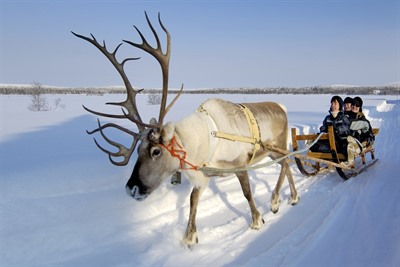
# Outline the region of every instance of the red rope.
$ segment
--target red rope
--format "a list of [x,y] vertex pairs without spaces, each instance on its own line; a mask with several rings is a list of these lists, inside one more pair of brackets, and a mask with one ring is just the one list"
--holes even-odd
[[[176,141],[175,135],[171,140],[169,144],[165,145],[161,144],[172,156],[178,158],[180,162],[180,169],[183,170],[198,170],[198,166],[196,166],[192,164],[186,160],[186,151],[182,149],[184,148]],[[184,168],[185,163],[191,167],[189,168]],[[179,148],[180,149],[175,149],[175,145]]]

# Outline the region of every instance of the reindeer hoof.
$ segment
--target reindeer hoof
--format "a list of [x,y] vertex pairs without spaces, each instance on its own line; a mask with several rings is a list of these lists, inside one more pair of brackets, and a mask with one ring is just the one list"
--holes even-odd
[[274,214],[278,212],[279,210],[280,202],[281,202],[279,198],[277,200],[273,201],[271,201],[271,208],[270,208],[271,210]]
[[263,226],[263,225],[265,222],[263,218],[261,216],[257,221],[253,221],[251,225],[250,226],[251,229],[256,230],[260,230]]
[[194,245],[198,244],[198,240],[197,233],[194,233],[189,236],[185,236],[181,242],[182,245],[188,247],[186,248],[192,249]]
[[275,208],[275,209],[271,207],[271,213],[272,211],[275,215],[279,210],[279,207]]
[[300,197],[296,196],[295,198],[291,197],[289,198],[288,203],[288,204],[293,206],[297,205],[300,200]]

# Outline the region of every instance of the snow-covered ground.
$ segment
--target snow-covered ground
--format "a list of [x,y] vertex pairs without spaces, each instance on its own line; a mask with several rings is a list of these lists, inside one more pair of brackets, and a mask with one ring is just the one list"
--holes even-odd
[[[344,182],[335,171],[308,178],[301,175],[295,165],[291,165],[295,180],[301,199],[299,204],[293,207],[285,204],[290,194],[287,182],[283,185],[281,206],[277,215],[269,211],[269,200],[280,169],[276,165],[249,172],[256,203],[265,221],[265,226],[259,231],[249,229],[251,218],[247,202],[243,196],[239,183],[234,176],[213,179],[201,198],[198,210],[197,224],[200,243],[191,251],[179,245],[187,223],[191,187],[187,179],[179,186],[172,186],[168,180],[144,201],[138,202],[127,196],[124,188],[136,158],[136,153],[127,167],[117,167],[108,162],[108,157],[99,150],[84,130],[96,128],[96,117],[85,112],[80,105],[84,104],[96,110],[105,110],[103,103],[122,99],[122,95],[89,96],[79,95],[46,96],[50,104],[53,98],[61,97],[66,109],[44,112],[34,112],[27,110],[31,99],[27,96],[1,96],[0,124],[1,204],[1,249],[0,266],[235,266],[400,266],[400,205],[398,200],[400,189],[399,101],[397,96],[364,96],[364,109],[373,126],[381,129],[376,142],[376,155],[379,160],[374,167],[354,178]],[[329,108],[330,95],[221,95],[222,98],[238,102],[275,101],[286,104],[290,126],[305,132],[316,132]],[[182,95],[166,119],[179,120],[193,111],[206,99],[216,95]],[[147,120],[158,113],[158,106],[147,105],[147,96],[139,95],[138,100],[143,117]]]

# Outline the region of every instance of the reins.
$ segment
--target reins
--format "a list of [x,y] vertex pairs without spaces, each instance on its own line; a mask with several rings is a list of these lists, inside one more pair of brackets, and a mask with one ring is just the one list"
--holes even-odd
[[[320,133],[316,139],[310,144],[304,148],[303,149],[291,152],[277,159],[260,164],[248,166],[241,168],[216,168],[204,166],[198,168],[199,171],[208,172],[209,172],[232,173],[245,171],[254,170],[268,166],[279,162],[284,159],[294,155],[302,153],[308,151],[320,138],[324,133]],[[264,147],[270,150],[275,151],[279,153],[284,153],[289,152],[269,145],[264,145]]]
[[[171,140],[169,144],[165,145],[161,144],[172,156],[178,158],[180,162],[180,170],[192,170],[208,172],[232,173],[245,171],[254,170],[268,166],[279,162],[284,159],[294,155],[302,153],[308,151],[320,138],[324,133],[320,133],[314,141],[303,149],[291,152],[283,156],[272,161],[260,164],[248,166],[241,168],[217,168],[204,166],[200,167],[195,165],[191,163],[186,160],[186,152],[183,148],[176,140],[175,135]],[[268,145],[264,145],[264,148],[268,148],[270,150],[275,151],[279,153],[286,153],[287,151]],[[184,167],[185,164],[190,165],[189,169]],[[179,149],[174,148],[176,144]]]

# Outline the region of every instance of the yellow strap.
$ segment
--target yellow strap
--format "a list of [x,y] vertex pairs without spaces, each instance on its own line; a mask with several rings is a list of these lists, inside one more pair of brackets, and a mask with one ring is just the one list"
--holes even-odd
[[252,138],[256,141],[256,143],[260,142],[261,138],[259,127],[257,122],[253,114],[250,110],[250,109],[245,106],[241,104],[240,105],[242,110],[245,114],[248,122],[250,126],[251,134]]
[[256,140],[254,138],[239,136],[225,133],[219,132],[214,131],[213,133],[212,131],[212,135],[215,137],[226,139],[231,141],[235,141],[248,143],[255,144]]
[[249,162],[249,164],[252,162],[255,156],[256,152],[260,149],[261,149],[261,136],[258,124],[253,114],[250,110],[250,109],[243,105],[244,104],[239,104],[241,109],[244,113],[248,122],[250,128],[251,136],[252,137],[246,137],[229,134],[220,132],[213,132],[212,135],[216,137],[226,139],[232,141],[237,141],[241,142],[250,143],[254,145],[254,148],[252,157]]
[[253,114],[250,110],[250,109],[245,106],[241,104],[240,105],[242,109],[242,110],[245,114],[250,127],[251,133],[252,138],[255,140],[252,158],[250,159],[249,164],[252,162],[255,156],[257,151],[262,147],[260,146],[261,140],[261,136],[258,124]]

